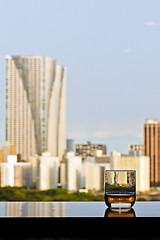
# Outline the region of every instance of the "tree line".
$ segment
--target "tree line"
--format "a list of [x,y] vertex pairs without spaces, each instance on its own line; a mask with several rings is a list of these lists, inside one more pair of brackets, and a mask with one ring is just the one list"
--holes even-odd
[[103,195],[99,195],[91,193],[78,192],[68,193],[67,190],[60,188],[52,189],[41,191],[40,191],[36,189],[30,189],[26,187],[12,187],[8,186],[6,187],[0,187],[0,201],[103,201],[104,199]]

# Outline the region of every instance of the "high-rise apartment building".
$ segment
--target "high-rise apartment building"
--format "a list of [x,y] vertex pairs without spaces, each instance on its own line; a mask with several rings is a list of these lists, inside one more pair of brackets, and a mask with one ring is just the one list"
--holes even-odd
[[68,152],[66,158],[65,157],[66,173],[66,187],[69,192],[70,190],[70,192],[79,190],[81,188],[82,168],[82,158],[80,156],[76,156],[75,157],[74,152]]
[[66,78],[66,68],[57,64],[55,60],[48,57],[40,56],[6,56],[6,138],[11,144],[15,144],[17,148],[17,153],[21,154],[23,159],[25,160],[36,154],[40,155],[45,151],[49,151],[53,156],[57,156],[61,160],[65,152],[66,146],[66,122],[65,109],[66,99],[65,101],[66,88],[65,84]]
[[131,169],[136,171],[136,192],[144,192],[149,190],[150,188],[150,170],[149,157],[147,156],[130,156],[125,155],[125,156],[118,152],[113,151],[111,154],[111,169],[114,170],[131,170]]
[[156,119],[148,119],[144,125],[144,155],[150,157],[150,176],[151,186],[156,185],[159,183],[160,185],[160,122]]
[[141,144],[130,144],[129,147],[128,154],[131,156],[143,156],[144,154],[144,146],[141,142]]
[[15,155],[8,155],[7,160],[7,162],[0,163],[1,171],[1,177],[0,175],[1,181],[1,187],[10,186],[22,187],[23,186],[32,187],[32,164],[27,162],[17,162],[17,156]]
[[50,189],[57,188],[58,184],[58,180],[59,164],[59,159],[56,157],[51,156],[50,153],[43,153],[41,157],[39,157],[38,162],[38,167],[39,172],[37,178],[38,176],[38,186],[37,186],[39,190],[45,190]]
[[[106,153],[106,145],[98,144],[92,144],[89,142],[87,142],[83,144],[77,144],[76,147],[76,154],[77,156],[81,156],[83,160],[87,157],[94,157],[99,155],[105,155]],[[99,153],[100,151],[100,154]]]

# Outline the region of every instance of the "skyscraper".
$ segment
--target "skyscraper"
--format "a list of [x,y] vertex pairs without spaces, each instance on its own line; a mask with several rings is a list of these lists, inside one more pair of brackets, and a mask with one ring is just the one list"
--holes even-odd
[[73,151],[74,153],[74,140],[72,139],[67,139],[67,143],[66,141],[67,145],[67,152]]
[[158,120],[154,119],[148,119],[144,125],[144,155],[150,157],[150,176],[151,186],[153,186],[159,184],[160,184],[160,123]]
[[13,144],[15,144],[17,148],[17,153],[22,154],[22,158],[25,159],[36,154],[40,155],[45,151],[49,151],[53,156],[57,156],[62,160],[66,147],[66,123],[65,108],[66,100],[65,101],[66,88],[65,84],[66,78],[66,68],[57,64],[55,60],[48,57],[40,56],[6,56],[6,140]]

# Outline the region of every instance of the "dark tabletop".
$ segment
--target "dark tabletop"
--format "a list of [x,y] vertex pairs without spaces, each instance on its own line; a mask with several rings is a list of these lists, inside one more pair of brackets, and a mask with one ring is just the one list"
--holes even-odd
[[[86,237],[99,238],[108,236],[113,237],[142,237],[140,238],[149,237],[160,237],[160,201],[140,201],[135,203],[130,212],[111,212],[104,202],[0,202],[0,215],[1,237],[24,237],[24,232],[26,237]],[[110,230],[114,228],[114,231]]]

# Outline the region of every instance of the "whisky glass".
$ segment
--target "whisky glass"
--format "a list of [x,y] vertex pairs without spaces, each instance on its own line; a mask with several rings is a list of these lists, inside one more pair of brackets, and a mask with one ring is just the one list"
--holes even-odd
[[105,194],[104,192],[105,201],[106,205],[110,208],[115,209],[120,209],[118,208],[125,209],[129,209],[134,205],[136,197],[136,171],[134,170],[105,170],[104,172],[105,186]]

